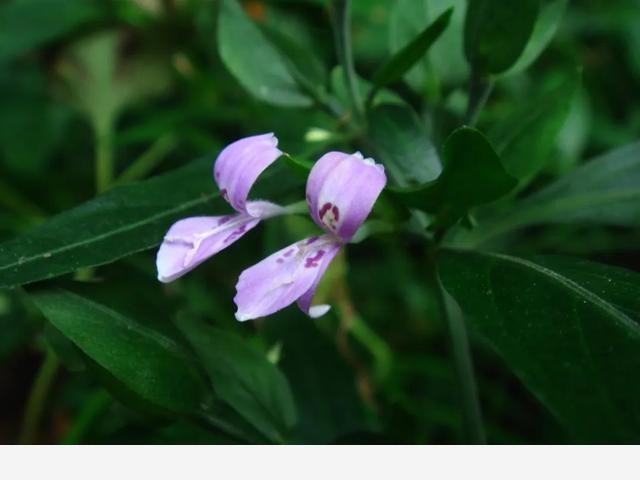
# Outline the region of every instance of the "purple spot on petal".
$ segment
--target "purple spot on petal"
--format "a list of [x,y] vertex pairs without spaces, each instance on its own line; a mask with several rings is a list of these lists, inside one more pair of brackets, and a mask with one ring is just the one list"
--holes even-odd
[[285,263],[283,262],[285,261],[281,258],[279,258],[275,261],[279,264]]
[[218,220],[218,224],[217,225],[219,226],[229,221],[232,217],[233,216],[223,216]]
[[324,256],[325,252],[324,250],[318,250],[314,256],[305,259],[305,263],[304,267],[307,268],[313,268],[318,267],[318,263],[322,258]]
[[328,202],[321,207],[318,213],[319,215],[319,217],[321,220],[332,206],[332,204]]
[[290,249],[284,253],[284,257],[288,257],[292,255],[294,253],[294,249],[292,249],[294,248]]
[[331,230],[335,231],[337,228],[337,223],[339,219],[340,215],[339,210],[337,206],[327,201],[321,208],[318,212],[319,217],[322,223]]
[[247,224],[243,224],[232,232],[229,236],[224,239],[223,243],[228,243],[234,241],[241,235],[246,232]]

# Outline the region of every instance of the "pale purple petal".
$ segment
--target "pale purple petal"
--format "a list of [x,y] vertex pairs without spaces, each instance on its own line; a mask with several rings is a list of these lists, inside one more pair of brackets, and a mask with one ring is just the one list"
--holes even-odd
[[330,310],[330,306],[325,304],[321,305],[311,305],[315,292],[320,281],[326,270],[333,259],[338,253],[342,245],[336,244],[331,246],[323,257],[315,280],[311,287],[299,298],[297,302],[300,309],[312,318],[317,318],[325,314]]
[[340,246],[335,237],[326,235],[306,239],[289,246],[271,255],[242,273],[236,286],[236,294],[234,301],[237,307],[236,318],[241,321],[262,317],[276,312],[293,303],[316,285],[326,268],[324,258]]
[[264,219],[275,216],[284,214],[287,212],[286,208],[276,204],[266,201],[246,201],[246,213],[252,217],[257,218]]
[[167,283],[173,281],[188,272],[207,259],[233,243],[258,224],[260,219],[252,217],[246,214],[237,214],[228,216],[208,217],[190,217],[177,222],[169,229],[157,254],[156,263],[159,281]]
[[279,157],[283,154],[277,147],[278,141],[272,132],[267,134],[259,135],[244,138],[229,145],[218,155],[214,167],[214,176],[223,197],[237,211],[242,213],[246,212],[246,201],[251,188],[260,174]]
[[311,215],[316,223],[327,232],[335,234],[344,241],[348,241],[355,233],[369,214],[375,202],[386,183],[386,177],[382,165],[376,163],[371,159],[366,159],[358,152],[351,155],[340,152],[329,152],[320,158],[311,170],[307,183],[307,200]]

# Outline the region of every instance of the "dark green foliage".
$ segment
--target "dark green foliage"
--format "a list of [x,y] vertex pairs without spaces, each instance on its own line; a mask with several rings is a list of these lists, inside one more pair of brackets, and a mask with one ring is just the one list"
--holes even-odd
[[443,219],[456,219],[473,207],[494,201],[507,194],[516,184],[516,180],[505,171],[500,159],[487,140],[479,131],[466,126],[453,132],[446,140],[443,149],[443,159],[444,167],[440,176],[434,181],[423,186],[398,190],[393,193],[406,205],[434,214]]
[[640,366],[640,273],[569,258],[541,257],[531,260],[499,254],[445,252],[439,261],[444,285],[460,304],[472,329],[480,334],[514,370],[522,380],[580,441],[611,442],[636,442],[640,427],[640,391],[634,381],[635,373]]
[[467,58],[472,67],[480,72],[494,74],[502,73],[516,62],[526,47],[534,28],[539,9],[540,0],[524,0],[517,2],[506,2],[499,0],[470,0],[467,10],[464,34],[465,52]]
[[[635,1],[500,0],[240,1],[0,0],[0,398],[0,443],[399,443],[457,443],[486,440],[491,443],[636,443],[640,438],[640,391],[636,379],[640,364],[640,119],[640,12]],[[359,152],[384,166],[388,183],[362,228],[331,263],[313,302],[332,306],[329,314],[312,321],[293,305],[265,319],[241,323],[234,318],[234,288],[241,272],[277,250],[321,231],[305,210],[305,181],[316,160],[328,151]],[[170,285],[157,282],[155,252],[170,225],[183,217],[234,213],[219,193],[211,169],[220,150],[235,139],[274,131],[284,155],[260,177],[249,197],[294,207],[299,213],[264,220],[246,236]]]

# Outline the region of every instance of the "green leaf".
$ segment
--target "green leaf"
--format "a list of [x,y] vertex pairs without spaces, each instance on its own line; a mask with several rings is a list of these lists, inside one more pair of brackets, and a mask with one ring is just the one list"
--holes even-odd
[[462,41],[462,35],[466,6],[466,0],[395,0],[390,7],[389,30],[389,42],[391,52],[397,52],[409,43],[440,15],[448,9],[453,7],[454,11],[447,28],[427,53],[426,57],[417,62],[407,73],[405,78],[415,91],[424,92],[427,83],[458,83],[464,80],[468,74],[468,67],[464,57]]
[[539,10],[539,0],[524,0],[516,2],[506,2],[502,0],[469,0],[465,24],[464,35],[465,55],[472,68],[484,74],[495,74],[502,73],[514,64],[522,54],[532,34]]
[[[213,158],[203,158],[173,172],[141,182],[120,186],[80,206],[62,213],[22,236],[0,244],[0,287],[8,287],[50,278],[74,271],[78,268],[101,265],[159,245],[169,226],[180,218],[196,215],[221,213],[230,210],[227,204],[220,198],[212,178],[211,169]],[[282,175],[278,182],[265,182],[263,191],[257,191],[269,199],[292,190],[301,181],[295,177]],[[266,171],[261,181],[270,179],[283,169],[275,167]]]
[[454,8],[449,8],[436,19],[433,23],[428,26],[416,37],[408,44],[399,51],[393,55],[391,59],[377,70],[373,76],[372,81],[374,87],[369,94],[369,98],[372,98],[377,90],[382,87],[396,82],[419,60],[424,56],[429,49],[446,29],[449,23]]
[[486,138],[477,130],[467,127],[462,127],[453,132],[446,140],[443,148],[444,168],[441,174],[436,180],[419,187],[393,190],[393,194],[409,207],[417,208],[429,213],[438,214],[440,218],[448,221],[457,219],[471,208],[494,201],[511,191],[516,185],[516,180],[505,171],[498,156]]
[[100,18],[103,11],[99,2],[88,0],[68,0],[54,3],[49,0],[21,0],[4,2],[0,5],[0,63],[6,62],[72,31],[77,28]]
[[547,0],[542,2],[541,8],[535,24],[530,38],[524,50],[519,58],[513,66],[505,73],[510,74],[515,74],[523,71],[531,65],[536,60],[551,41],[556,32],[567,6],[568,0]]
[[32,299],[52,325],[70,340],[93,361],[140,398],[152,404],[160,410],[173,413],[187,413],[195,410],[204,398],[206,385],[188,351],[173,339],[156,330],[105,306],[69,291],[57,289],[32,293]]
[[356,390],[356,379],[352,370],[339,355],[334,344],[326,338],[313,322],[306,321],[297,315],[283,312],[264,324],[266,336],[272,341],[281,346],[281,358],[279,365],[290,380],[299,414],[299,422],[293,442],[301,444],[327,444],[346,434],[370,429],[371,425],[367,418],[365,407]]
[[439,260],[442,279],[446,288],[459,302],[472,329],[486,339],[524,383],[567,427],[578,439],[600,443],[637,441],[640,428],[640,386],[636,380],[640,359],[640,273],[568,258],[542,257],[531,260],[496,254],[464,252],[445,252]]
[[[341,106],[342,105],[345,111],[349,109],[350,101],[343,70],[341,66],[335,66],[330,73],[330,84],[332,93]],[[373,106],[384,104],[395,104],[404,105],[405,103],[400,96],[388,89],[381,89],[372,101]],[[356,79],[359,91],[368,92],[374,87],[366,80],[356,75]]]
[[327,68],[315,54],[296,42],[296,40],[281,30],[265,25],[261,30],[273,47],[275,47],[285,62],[291,74],[303,90],[308,91],[314,91],[318,94],[323,94],[327,83],[328,73]]
[[544,88],[541,93],[524,102],[522,107],[496,124],[489,136],[500,155],[506,170],[521,181],[521,186],[527,183],[550,162],[556,139],[568,116],[572,102],[580,80],[578,71],[567,75],[550,88]]
[[372,109],[369,113],[369,129],[367,141],[371,146],[377,160],[383,163],[391,180],[394,185],[403,187],[414,184],[419,184],[435,179],[440,173],[442,168],[436,151],[429,139],[426,130],[415,112],[409,107],[405,105],[397,105],[383,104]]
[[208,374],[215,393],[255,427],[259,431],[272,441],[281,442],[286,440],[296,422],[296,415],[294,401],[287,381],[278,368],[269,362],[266,356],[242,338],[230,333],[187,318],[181,318],[178,325],[186,335],[203,364]]
[[302,107],[311,105],[311,100],[301,90],[290,70],[286,61],[274,46],[270,44],[260,30],[245,14],[236,0],[223,0],[221,3],[218,24],[218,50],[223,63],[242,85],[247,90],[257,98],[274,105],[294,107]]
[[588,162],[571,173],[560,178],[536,193],[504,209],[499,210],[481,220],[479,228],[457,239],[456,245],[468,247],[478,245],[502,234],[527,226],[546,223],[563,224],[598,224],[631,227],[640,225],[640,147],[639,142],[612,151]]

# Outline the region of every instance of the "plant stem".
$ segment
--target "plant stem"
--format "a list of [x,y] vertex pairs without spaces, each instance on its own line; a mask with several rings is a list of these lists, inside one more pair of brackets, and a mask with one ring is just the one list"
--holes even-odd
[[161,162],[177,145],[176,137],[172,134],[166,134],[158,139],[123,172],[113,185],[134,181],[143,178]]
[[469,443],[476,444],[485,444],[486,442],[472,359],[466,326],[462,312],[455,301],[445,290],[436,271],[435,279],[442,312],[447,321],[452,353],[458,382],[459,399],[462,410],[465,433]]
[[493,81],[480,73],[474,69],[471,74],[469,86],[469,98],[464,123],[470,126],[474,126],[478,118],[480,112],[484,106],[493,88]]
[[35,435],[39,426],[46,400],[58,370],[59,361],[53,350],[48,349],[46,353],[42,364],[32,385],[29,395],[23,419],[18,441],[21,444],[33,444],[35,439]]
[[356,120],[362,120],[364,117],[364,112],[362,100],[358,86],[353,57],[351,37],[351,0],[334,0],[332,11],[336,46],[338,58],[343,70],[344,78]]
[[73,445],[81,443],[94,422],[112,403],[112,398],[106,391],[101,390],[91,395],[78,414],[74,423],[64,437],[61,443],[68,445]]
[[100,125],[96,125],[94,129],[96,137],[95,141],[96,183],[96,189],[97,193],[103,193],[111,186],[114,176],[113,141],[113,126],[111,122],[105,122]]

